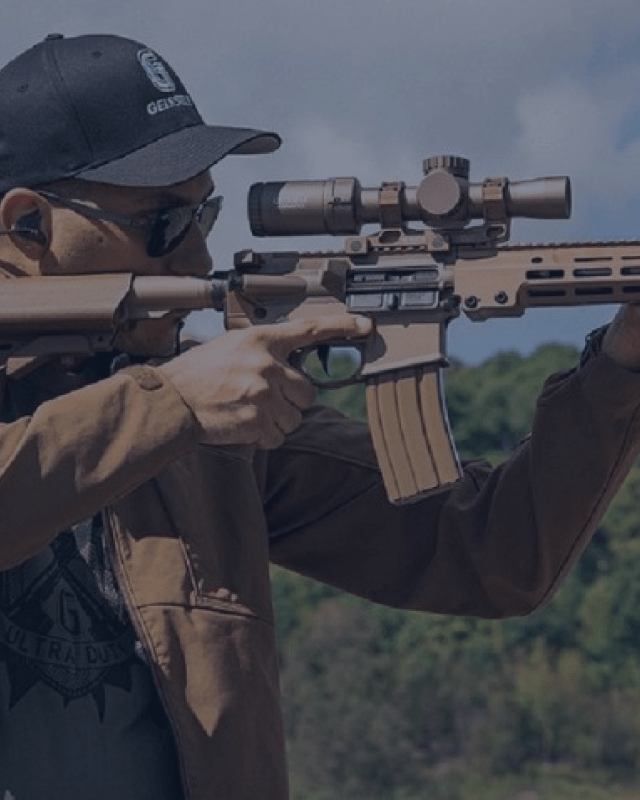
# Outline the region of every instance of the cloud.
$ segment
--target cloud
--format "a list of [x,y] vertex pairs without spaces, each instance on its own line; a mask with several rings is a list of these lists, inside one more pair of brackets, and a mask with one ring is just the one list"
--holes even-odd
[[622,194],[638,192],[640,173],[640,161],[638,150],[640,146],[640,126],[633,130],[629,126],[630,120],[640,113],[638,90],[640,86],[640,65],[623,72],[601,78],[564,77],[523,96],[518,103],[517,118],[521,129],[515,143],[515,155],[522,164],[534,168],[547,164],[554,168],[564,165],[583,175],[589,175],[599,192]]
[[522,96],[518,102],[516,114],[519,128],[510,159],[531,172],[545,171],[568,174],[572,177],[574,200],[574,231],[582,233],[588,230],[592,237],[637,236],[637,223],[640,199],[640,104],[638,97],[640,82],[640,65],[632,65],[622,70],[598,76],[563,76]]
[[[381,182],[380,164],[374,143],[369,141],[357,130],[347,125],[339,126],[340,120],[326,120],[319,115],[298,122],[289,133],[289,139],[293,142],[292,154],[300,166],[300,178],[323,178],[343,176],[356,177],[365,185],[373,182],[376,186]],[[392,151],[386,160],[385,167],[392,170],[394,176],[411,171],[417,174],[417,164],[412,164],[402,151]]]

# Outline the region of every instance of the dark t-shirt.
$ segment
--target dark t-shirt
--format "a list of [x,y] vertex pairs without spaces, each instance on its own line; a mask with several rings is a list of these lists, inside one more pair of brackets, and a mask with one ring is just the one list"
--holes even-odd
[[101,516],[60,534],[48,549],[20,566],[0,574],[0,796],[21,800],[150,800],[178,800],[182,795],[172,734],[149,669],[121,598],[104,541]]

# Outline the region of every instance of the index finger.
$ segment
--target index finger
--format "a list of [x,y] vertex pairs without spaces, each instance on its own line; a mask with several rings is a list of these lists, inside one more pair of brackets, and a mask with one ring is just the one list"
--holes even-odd
[[347,340],[357,338],[364,338],[372,332],[373,326],[371,320],[364,316],[345,313],[341,313],[283,322],[270,327],[269,335],[270,349],[274,353],[286,358],[294,350],[331,340]]

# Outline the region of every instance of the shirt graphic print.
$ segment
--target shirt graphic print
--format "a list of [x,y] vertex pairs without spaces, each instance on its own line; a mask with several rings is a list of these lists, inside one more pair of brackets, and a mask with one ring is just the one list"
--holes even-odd
[[18,800],[85,800],[88,790],[93,800],[177,800],[182,797],[171,730],[121,595],[105,545],[101,515],[60,534],[41,554],[6,572],[0,572],[0,799],[8,796]]

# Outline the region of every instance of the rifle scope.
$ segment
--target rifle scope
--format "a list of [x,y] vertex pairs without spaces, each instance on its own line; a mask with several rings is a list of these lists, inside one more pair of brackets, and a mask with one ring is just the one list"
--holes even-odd
[[571,209],[570,179],[566,176],[548,177],[511,182],[508,178],[489,178],[481,183],[469,183],[469,160],[456,156],[435,156],[424,160],[424,177],[418,187],[408,187],[402,182],[384,183],[378,188],[363,188],[355,178],[257,183],[251,186],[248,198],[248,213],[251,230],[254,236],[293,236],[323,234],[343,235],[358,234],[364,224],[375,224],[387,228],[401,228],[407,222],[422,222],[436,228],[460,228],[473,219],[483,219],[488,222],[503,222],[512,217],[523,217],[543,219],[568,219]]

